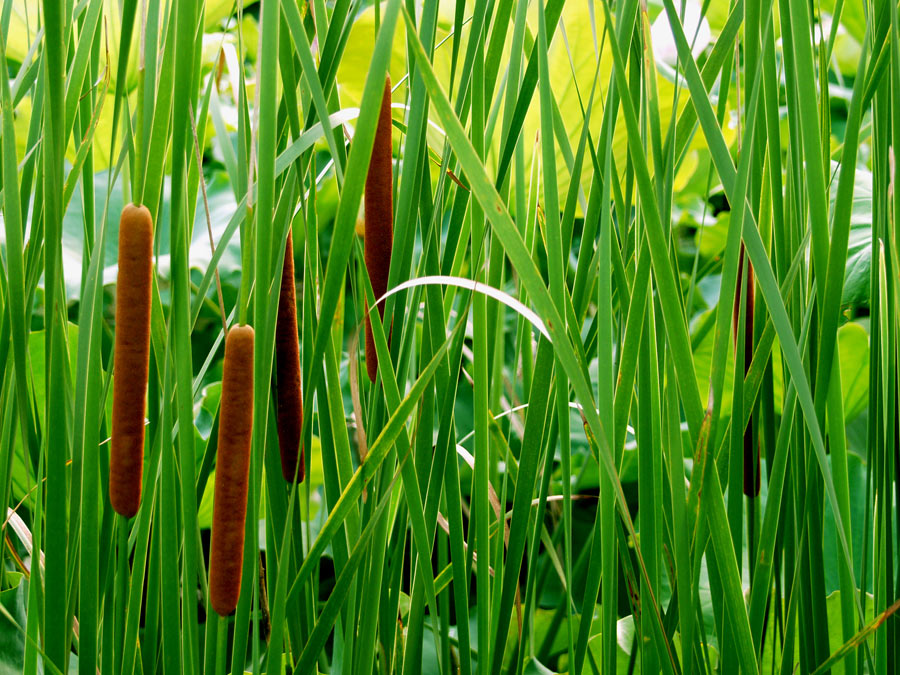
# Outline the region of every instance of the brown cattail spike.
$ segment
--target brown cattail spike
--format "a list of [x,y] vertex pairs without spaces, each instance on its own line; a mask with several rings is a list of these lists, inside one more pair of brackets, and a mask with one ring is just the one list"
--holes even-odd
[[114,366],[113,414],[110,453],[109,493],[111,503],[116,512],[126,517],[132,517],[137,513],[140,504],[144,442],[144,420],[149,363],[153,228],[151,214],[146,207],[127,204],[122,212],[119,229]]
[[[364,249],[366,266],[376,299],[380,298],[387,291],[393,236],[391,113],[391,82],[389,74],[386,78],[379,118],[365,188],[365,230]],[[368,309],[366,305],[365,348],[367,374],[372,382],[376,380],[378,362]],[[379,313],[383,319],[384,305],[379,305]]]
[[[751,415],[744,433],[743,444],[743,493],[749,497],[758,497],[760,490],[760,457],[759,450],[753,436],[753,416]],[[751,366],[754,350],[753,330],[754,314],[754,275],[751,263],[747,258],[746,263],[747,278],[744,292],[745,302],[745,328],[744,373],[745,377]],[[738,341],[739,317],[741,298],[741,290],[746,256],[743,243],[740,252],[739,265],[733,314],[733,330],[735,346]]]
[[225,616],[235,611],[240,593],[253,413],[253,358],[254,330],[249,326],[234,326],[229,330],[226,340],[221,397],[212,530],[210,552],[209,586],[210,604],[219,615]]
[[304,481],[304,457],[301,445],[302,419],[301,375],[296,304],[292,236],[289,230],[285,250],[275,336],[277,379],[277,427],[283,476],[286,481],[293,482],[296,470],[297,482]]

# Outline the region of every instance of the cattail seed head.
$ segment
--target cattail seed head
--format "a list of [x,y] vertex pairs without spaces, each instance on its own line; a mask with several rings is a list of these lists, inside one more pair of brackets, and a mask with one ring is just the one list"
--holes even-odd
[[[386,78],[381,107],[365,188],[365,221],[364,252],[365,262],[376,300],[387,292],[393,238],[391,114],[391,82],[389,74]],[[367,374],[372,382],[376,380],[378,362],[368,309],[366,304],[365,347]],[[382,304],[378,309],[381,317],[385,314]]]
[[[760,455],[758,445],[753,436],[753,416],[751,415],[744,433],[743,444],[743,493],[749,497],[758,497],[760,490]],[[753,267],[748,258],[746,262],[746,282],[743,293],[745,302],[744,351],[744,376],[749,372],[754,352],[754,309],[755,291]],[[735,347],[738,343],[739,319],[743,279],[745,268],[745,248],[741,245],[732,324]]]
[[293,482],[296,471],[297,482],[303,482],[305,475],[304,456],[302,446],[302,414],[301,373],[296,306],[292,236],[289,230],[287,238],[282,275],[275,336],[276,357],[277,425],[282,470],[284,479],[289,482]]
[[132,517],[137,513],[140,504],[144,442],[144,420],[149,363],[152,269],[153,228],[151,215],[147,207],[128,204],[122,211],[119,228],[118,273],[116,292],[116,323],[114,357],[114,382],[110,452],[109,495],[114,511],[126,517]]
[[212,530],[210,550],[209,586],[210,604],[219,615],[226,616],[235,610],[240,594],[253,415],[253,356],[254,332],[251,326],[234,326],[229,330],[226,339],[220,409]]

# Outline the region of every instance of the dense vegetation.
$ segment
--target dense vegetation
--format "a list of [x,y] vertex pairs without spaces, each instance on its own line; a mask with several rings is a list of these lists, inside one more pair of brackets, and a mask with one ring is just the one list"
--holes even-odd
[[424,0],[248,0],[1,0],[0,22],[0,499],[7,506],[0,580],[0,671],[20,673],[694,673],[895,673],[900,667],[900,518],[900,275],[895,149],[900,141],[900,9],[891,0]]

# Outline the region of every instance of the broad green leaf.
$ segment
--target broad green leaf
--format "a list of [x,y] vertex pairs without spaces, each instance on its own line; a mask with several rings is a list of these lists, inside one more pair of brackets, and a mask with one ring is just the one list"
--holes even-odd
[[7,673],[21,672],[24,664],[25,637],[22,631],[26,621],[26,612],[28,583],[21,572],[14,572],[6,571],[5,576],[7,587],[0,591],[0,602],[19,626],[14,626],[5,615],[0,615],[0,670]]
[[869,398],[869,334],[859,323],[851,322],[840,327],[838,331],[838,338],[840,354],[840,366],[844,413],[845,421],[850,422],[867,407]]
[[[833,651],[844,642],[841,631],[841,614],[840,591],[834,591],[826,597],[827,615],[827,621],[830,645]],[[766,631],[766,638],[760,663],[768,665],[773,663],[773,655],[777,665],[781,658],[781,639],[779,631]],[[866,623],[870,622],[873,617],[873,607],[872,596],[867,594],[866,611]],[[844,664],[840,661],[831,672],[835,675],[844,675]],[[798,652],[799,644],[796,638],[794,642],[795,650],[793,658],[790,662],[797,663],[799,656]],[[779,634],[777,645],[773,642]],[[787,608],[785,605],[783,617],[786,613]],[[794,630],[798,630],[796,623]]]

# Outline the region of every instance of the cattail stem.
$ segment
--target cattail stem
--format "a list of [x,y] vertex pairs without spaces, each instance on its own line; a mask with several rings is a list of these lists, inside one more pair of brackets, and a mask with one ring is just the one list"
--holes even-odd
[[[386,78],[379,118],[365,188],[365,227],[364,254],[366,266],[376,299],[380,298],[387,290],[393,238],[391,115],[391,82],[389,74]],[[367,374],[373,383],[376,379],[378,363],[367,302],[366,304],[365,339],[365,350]],[[384,316],[384,305],[378,307],[380,317]]]
[[292,236],[289,230],[287,237],[282,275],[275,336],[276,357],[277,423],[282,470],[284,479],[289,482],[297,481],[302,482],[305,476],[304,456],[302,446],[302,414],[301,373],[296,306]]
[[132,517],[137,513],[140,504],[144,443],[144,420],[149,364],[153,230],[151,214],[146,207],[129,204],[123,210],[120,218],[116,299],[116,322],[114,364],[113,414],[110,453],[109,495],[111,503],[116,512],[126,517]]
[[221,397],[212,530],[210,552],[209,587],[210,605],[222,617],[235,611],[240,593],[253,414],[253,356],[254,332],[251,326],[234,326],[228,332],[226,340]]
[[229,664],[228,657],[228,620],[223,616],[219,616],[217,623],[217,638],[216,661],[216,674],[224,674]]

